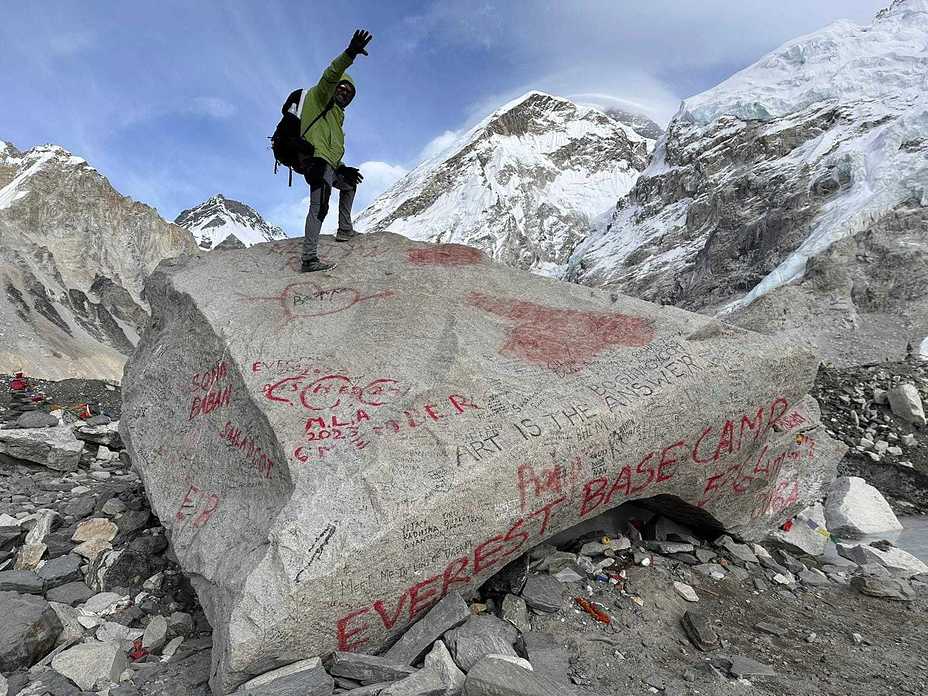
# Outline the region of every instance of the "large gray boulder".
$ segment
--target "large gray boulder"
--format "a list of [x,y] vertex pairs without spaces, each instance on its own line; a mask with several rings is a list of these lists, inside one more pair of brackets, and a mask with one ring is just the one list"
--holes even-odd
[[76,438],[70,427],[62,426],[53,428],[11,429],[0,429],[0,454],[36,463],[57,471],[75,471],[85,444]]
[[153,318],[124,374],[121,433],[156,512],[170,532],[175,554],[193,582],[214,630],[212,689],[223,694],[256,674],[298,659],[334,651],[376,651],[452,589],[466,594],[512,559],[550,536],[628,500],[650,498],[677,515],[704,516],[747,538],[757,538],[812,502],[832,479],[844,447],[826,437],[808,392],[816,372],[817,358],[805,348],[728,327],[704,316],[511,270],[464,246],[421,244],[385,232],[337,245],[325,238],[320,256],[339,262],[332,273],[299,275],[299,239],[162,262],[146,286]]

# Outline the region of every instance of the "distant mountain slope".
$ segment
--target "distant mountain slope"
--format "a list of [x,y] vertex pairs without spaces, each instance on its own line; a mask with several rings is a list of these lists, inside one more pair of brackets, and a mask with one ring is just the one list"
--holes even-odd
[[573,253],[566,278],[696,310],[716,312],[753,329],[782,332],[814,343],[830,358],[840,362],[868,361],[902,353],[908,341],[919,342],[928,330],[928,0],[897,0],[865,27],[844,20],[787,43],[709,91],[686,100],[658,143],[651,162],[632,190]]
[[197,250],[190,233],[164,221],[154,209],[120,195],[101,174],[82,159],[57,146],[43,145],[21,153],[9,143],[0,142],[0,373],[22,369],[44,378],[89,377],[120,379],[123,364],[149,317],[142,293],[144,279],[162,259]]
[[221,194],[217,194],[199,205],[181,212],[174,222],[192,233],[201,249],[214,249],[231,235],[246,247],[263,242],[287,238],[282,229],[265,221],[259,213],[249,206],[241,202],[226,198]]
[[440,154],[422,163],[371,204],[356,221],[356,228],[367,231],[389,230],[414,239],[460,243],[477,247],[508,265],[554,274],[589,228],[590,221],[628,191],[644,167],[653,142],[595,108],[578,106],[571,101],[539,92],[531,92],[497,110]]

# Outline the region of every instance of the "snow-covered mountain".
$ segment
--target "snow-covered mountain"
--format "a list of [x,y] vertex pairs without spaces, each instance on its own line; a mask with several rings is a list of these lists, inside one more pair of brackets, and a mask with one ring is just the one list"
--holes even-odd
[[[259,213],[249,206],[241,202],[226,198],[221,194],[217,194],[195,207],[182,211],[173,222],[190,231],[195,237],[200,248],[207,250],[214,249],[232,236],[245,247],[258,243],[287,238],[282,229],[265,221]],[[234,242],[230,240],[225,246],[235,246]]]
[[836,362],[861,362],[903,352],[908,341],[919,342],[928,330],[928,0],[897,0],[865,27],[843,20],[789,42],[707,92],[685,100],[657,145],[650,164],[630,192],[575,251],[566,278],[700,311],[716,312],[749,328],[781,332],[810,341]]
[[575,244],[585,235],[593,218],[605,211],[629,190],[643,168],[655,141],[638,135],[633,128],[591,107],[578,106],[567,99],[532,91],[497,110],[439,154],[421,163],[362,212],[355,224],[362,231],[389,230],[417,240],[452,242],[478,247],[500,261],[516,267],[553,274],[565,263]]
[[142,296],[143,281],[161,259],[197,250],[190,233],[163,220],[154,209],[120,195],[99,172],[82,159],[57,146],[43,145],[21,153],[9,143],[0,142],[0,373],[21,369],[45,378],[88,377],[119,379],[126,359],[148,319],[147,306]]

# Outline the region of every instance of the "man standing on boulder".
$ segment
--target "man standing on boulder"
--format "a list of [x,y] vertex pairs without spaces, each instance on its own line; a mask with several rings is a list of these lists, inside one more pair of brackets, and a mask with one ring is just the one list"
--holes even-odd
[[368,55],[366,48],[373,36],[364,30],[356,30],[346,51],[335,58],[323,74],[317,85],[307,90],[296,90],[288,98],[283,109],[300,117],[300,128],[313,153],[303,167],[310,190],[310,204],[306,220],[301,272],[321,271],[333,268],[334,264],[321,262],[318,256],[318,241],[322,225],[327,213],[332,187],[339,189],[339,217],[336,241],[343,242],[356,236],[351,219],[351,210],[356,190],[363,177],[357,168],[345,166],[341,159],[344,154],[344,110],[355,96],[356,90],[352,78],[345,72],[359,54]]

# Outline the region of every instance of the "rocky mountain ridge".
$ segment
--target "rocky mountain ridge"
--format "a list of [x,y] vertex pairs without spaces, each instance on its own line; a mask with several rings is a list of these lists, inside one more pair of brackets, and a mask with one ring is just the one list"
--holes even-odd
[[268,223],[256,210],[244,203],[228,198],[219,193],[193,208],[182,211],[174,221],[175,224],[188,230],[193,234],[200,248],[206,250],[214,249],[223,244],[227,247],[236,248],[252,246],[253,244],[287,238],[281,227]]
[[902,357],[907,343],[919,344],[928,333],[928,277],[925,260],[928,249],[928,68],[928,0],[897,0],[865,27],[844,20],[787,43],[714,88],[685,101],[659,141],[649,165],[631,191],[572,254],[565,278],[695,310],[715,313],[750,329],[778,333],[814,344],[828,358],[842,364]]
[[44,145],[22,152],[9,143],[0,142],[0,363],[0,371],[26,370],[46,378],[89,377],[120,379],[123,365],[147,320],[147,306],[142,293],[144,279],[162,259],[197,249],[189,232],[164,221],[153,208],[123,196],[94,167],[59,146]]
[[[511,266],[552,275],[558,272],[593,220],[630,189],[645,164],[654,142],[638,134],[635,129],[592,107],[579,106],[565,99],[534,90],[501,107],[439,154],[423,162],[364,210],[355,224],[360,231],[393,231],[415,240],[468,244]],[[635,121],[635,127],[646,127],[646,123]]]

